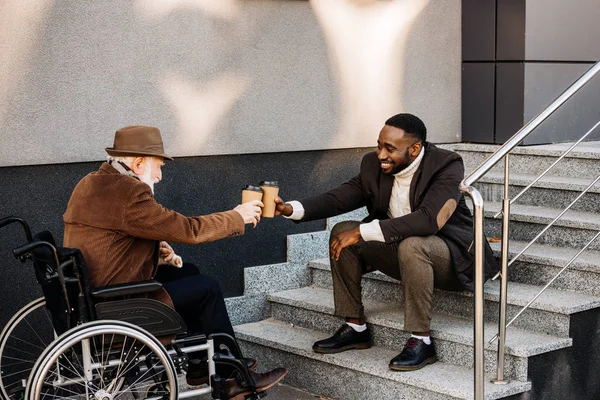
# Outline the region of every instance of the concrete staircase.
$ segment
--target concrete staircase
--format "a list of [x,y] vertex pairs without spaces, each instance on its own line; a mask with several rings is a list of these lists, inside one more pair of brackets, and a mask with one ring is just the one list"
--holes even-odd
[[[288,236],[288,263],[246,269],[246,290],[244,296],[227,300],[238,338],[246,352],[257,357],[263,369],[283,365],[290,369],[286,384],[337,399],[473,399],[473,299],[471,293],[435,290],[432,335],[437,347],[439,361],[421,370],[408,373],[390,371],[387,366],[390,359],[398,354],[408,336],[402,329],[402,291],[399,282],[378,272],[367,274],[363,279],[363,296],[368,323],[372,329],[375,345],[372,349],[329,355],[317,354],[310,350],[313,342],[331,335],[343,321],[333,314],[332,283],[327,256],[328,231]],[[486,399],[600,399],[600,387],[595,373],[600,370],[600,245],[598,240],[507,330],[505,377],[511,380],[506,385],[485,384]],[[600,228],[600,184],[588,194],[513,265],[509,272],[508,317],[514,316]],[[587,186],[600,172],[600,147],[594,143],[582,145],[539,182],[511,208],[510,252],[512,257]],[[530,182],[561,154],[561,145],[520,148],[511,157],[511,192],[515,193]],[[490,237],[500,237],[501,221],[491,218],[501,207],[502,185],[502,165],[488,174],[477,186],[486,201],[486,234]],[[489,340],[497,331],[499,282],[488,282],[485,287],[485,335]],[[451,146],[464,157],[466,169],[470,171],[495,150],[495,146],[458,144]],[[495,378],[497,346],[486,341],[485,369],[489,379]],[[341,219],[360,219],[365,213],[361,211],[328,220],[329,228]],[[499,253],[499,243],[491,246]]]

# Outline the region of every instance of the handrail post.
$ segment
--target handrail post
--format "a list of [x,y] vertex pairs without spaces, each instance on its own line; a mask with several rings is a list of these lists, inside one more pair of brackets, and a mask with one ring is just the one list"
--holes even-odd
[[474,400],[484,400],[484,381],[485,377],[484,358],[484,297],[483,293],[484,275],[484,245],[483,218],[484,204],[481,194],[474,188],[470,186],[464,186],[464,180],[460,187],[461,192],[469,196],[473,203],[474,227],[474,262],[475,266],[474,277]]
[[509,223],[510,209],[509,186],[509,154],[507,153],[505,157],[504,184],[503,207],[502,244],[501,264],[500,285],[500,306],[498,340],[497,369],[497,379],[491,381],[496,384],[508,384],[510,380],[504,380],[505,352],[506,317],[507,295],[507,285],[508,277],[507,272],[509,241]]

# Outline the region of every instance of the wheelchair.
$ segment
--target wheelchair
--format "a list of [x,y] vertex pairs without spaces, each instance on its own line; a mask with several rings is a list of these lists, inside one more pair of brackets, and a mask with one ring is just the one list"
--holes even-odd
[[[152,280],[94,288],[88,286],[87,272],[82,254],[78,249],[58,247],[49,231],[43,231],[33,236],[27,223],[18,217],[0,218],[0,228],[13,223],[21,224],[28,242],[14,249],[12,254],[23,262],[32,261],[36,277],[44,296],[27,304],[10,319],[0,334],[0,388],[3,399],[66,399],[81,400],[144,399],[180,399],[210,394],[213,399],[223,399],[223,378],[216,373],[216,366],[221,365],[236,374],[248,393],[244,398],[256,400],[266,396],[266,392],[258,392],[238,345],[232,337],[224,333],[208,335],[190,335],[184,322],[177,312],[163,303],[143,296],[162,288],[161,283]],[[207,352],[207,384],[180,392],[190,363],[190,353]],[[229,348],[231,355],[223,355],[215,352],[215,340]]]

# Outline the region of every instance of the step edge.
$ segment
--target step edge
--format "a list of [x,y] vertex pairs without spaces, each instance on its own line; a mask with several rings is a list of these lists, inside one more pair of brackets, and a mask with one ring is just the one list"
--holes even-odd
[[[505,350],[510,355],[516,357],[530,357],[545,353],[570,347],[572,346],[572,339],[553,335],[542,334],[538,332],[529,331],[521,328],[509,327],[507,330],[507,335],[523,334],[528,336],[529,340],[538,339],[541,341],[547,340],[546,345],[520,347],[513,344],[507,344]],[[313,302],[299,300],[287,298],[280,294],[275,293],[269,296],[270,302],[288,306],[302,308],[312,312],[335,316],[333,307],[326,307],[325,309],[320,305]],[[474,345],[473,339],[456,332],[449,332],[435,326],[431,326],[432,338],[473,347]],[[395,323],[394,321],[372,314],[366,314],[366,322],[373,325],[402,331],[401,323]],[[468,321],[468,319],[456,316],[434,312],[432,315],[432,320],[438,315],[444,315],[455,320],[463,320]],[[489,337],[485,343],[485,350],[497,352],[497,347],[494,343],[489,344]],[[488,322],[484,325],[493,332],[498,329],[492,329],[495,324],[492,322]],[[394,307],[394,303],[382,302],[377,302]]]
[[[387,376],[376,375],[376,374],[363,368],[353,368],[340,361],[335,355],[319,354],[303,348],[275,341],[269,338],[260,337],[243,331],[244,327],[254,324],[274,324],[275,319],[272,318],[255,323],[252,323],[236,326],[236,335],[240,340],[244,340],[262,346],[268,347],[280,351],[286,352],[343,368],[347,368],[364,374],[376,376],[380,378],[387,379],[402,384],[415,387],[435,393],[440,393],[461,398],[469,398],[473,393],[458,389],[448,387],[437,389],[426,386],[432,381],[426,379],[407,378],[409,374],[394,374],[393,377],[407,377],[406,379],[391,379]],[[496,388],[487,384],[491,385],[486,378],[486,389],[492,388],[497,390],[489,391],[486,396],[501,393],[505,396],[521,393],[531,390],[531,383],[513,380],[510,384],[515,393],[504,393],[501,388]],[[472,373],[473,370],[469,368],[441,362],[437,361],[436,364],[459,370],[468,375]],[[306,328],[296,327],[292,329],[300,329],[308,331],[316,332]],[[378,346],[373,346],[373,348],[378,348]]]
[[[564,294],[589,298],[584,302],[579,302],[579,304],[573,305],[568,307],[540,301],[539,299],[532,305],[529,308],[541,311],[550,312],[566,316],[600,307],[600,297],[564,290],[550,288],[545,291],[550,293],[554,292]],[[400,284],[399,282],[379,272],[371,273],[363,275],[363,279],[372,279],[377,281]],[[497,285],[488,280],[484,288],[484,299],[488,301],[499,302],[499,294],[496,292],[490,292],[491,285]],[[322,262],[323,258],[318,260],[313,260],[309,262],[309,268],[324,271],[330,271],[329,266]],[[532,297],[527,298],[512,298],[508,299],[508,304],[512,306],[519,307],[525,306]],[[473,298],[473,293],[466,291],[462,291],[450,292],[434,288],[434,292],[453,294],[457,294],[463,297],[469,298]],[[526,284],[515,282],[508,282],[512,285],[524,286],[528,287],[532,294],[537,294],[538,290],[532,288],[541,288],[541,286]]]

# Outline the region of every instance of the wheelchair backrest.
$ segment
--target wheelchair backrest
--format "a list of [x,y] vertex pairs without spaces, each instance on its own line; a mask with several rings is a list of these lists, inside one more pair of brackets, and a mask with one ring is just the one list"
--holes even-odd
[[34,267],[36,278],[42,289],[46,302],[46,306],[52,316],[52,320],[56,333],[60,334],[73,327],[79,322],[85,322],[90,319],[93,310],[90,303],[87,273],[83,257],[78,249],[65,248],[56,246],[56,241],[50,232],[43,231],[34,236],[33,242],[40,241],[52,244],[56,249],[59,265],[71,260],[68,268],[64,268],[63,272],[66,283],[64,287],[60,283],[57,264],[52,249],[47,246],[39,246],[31,251],[31,257]]

